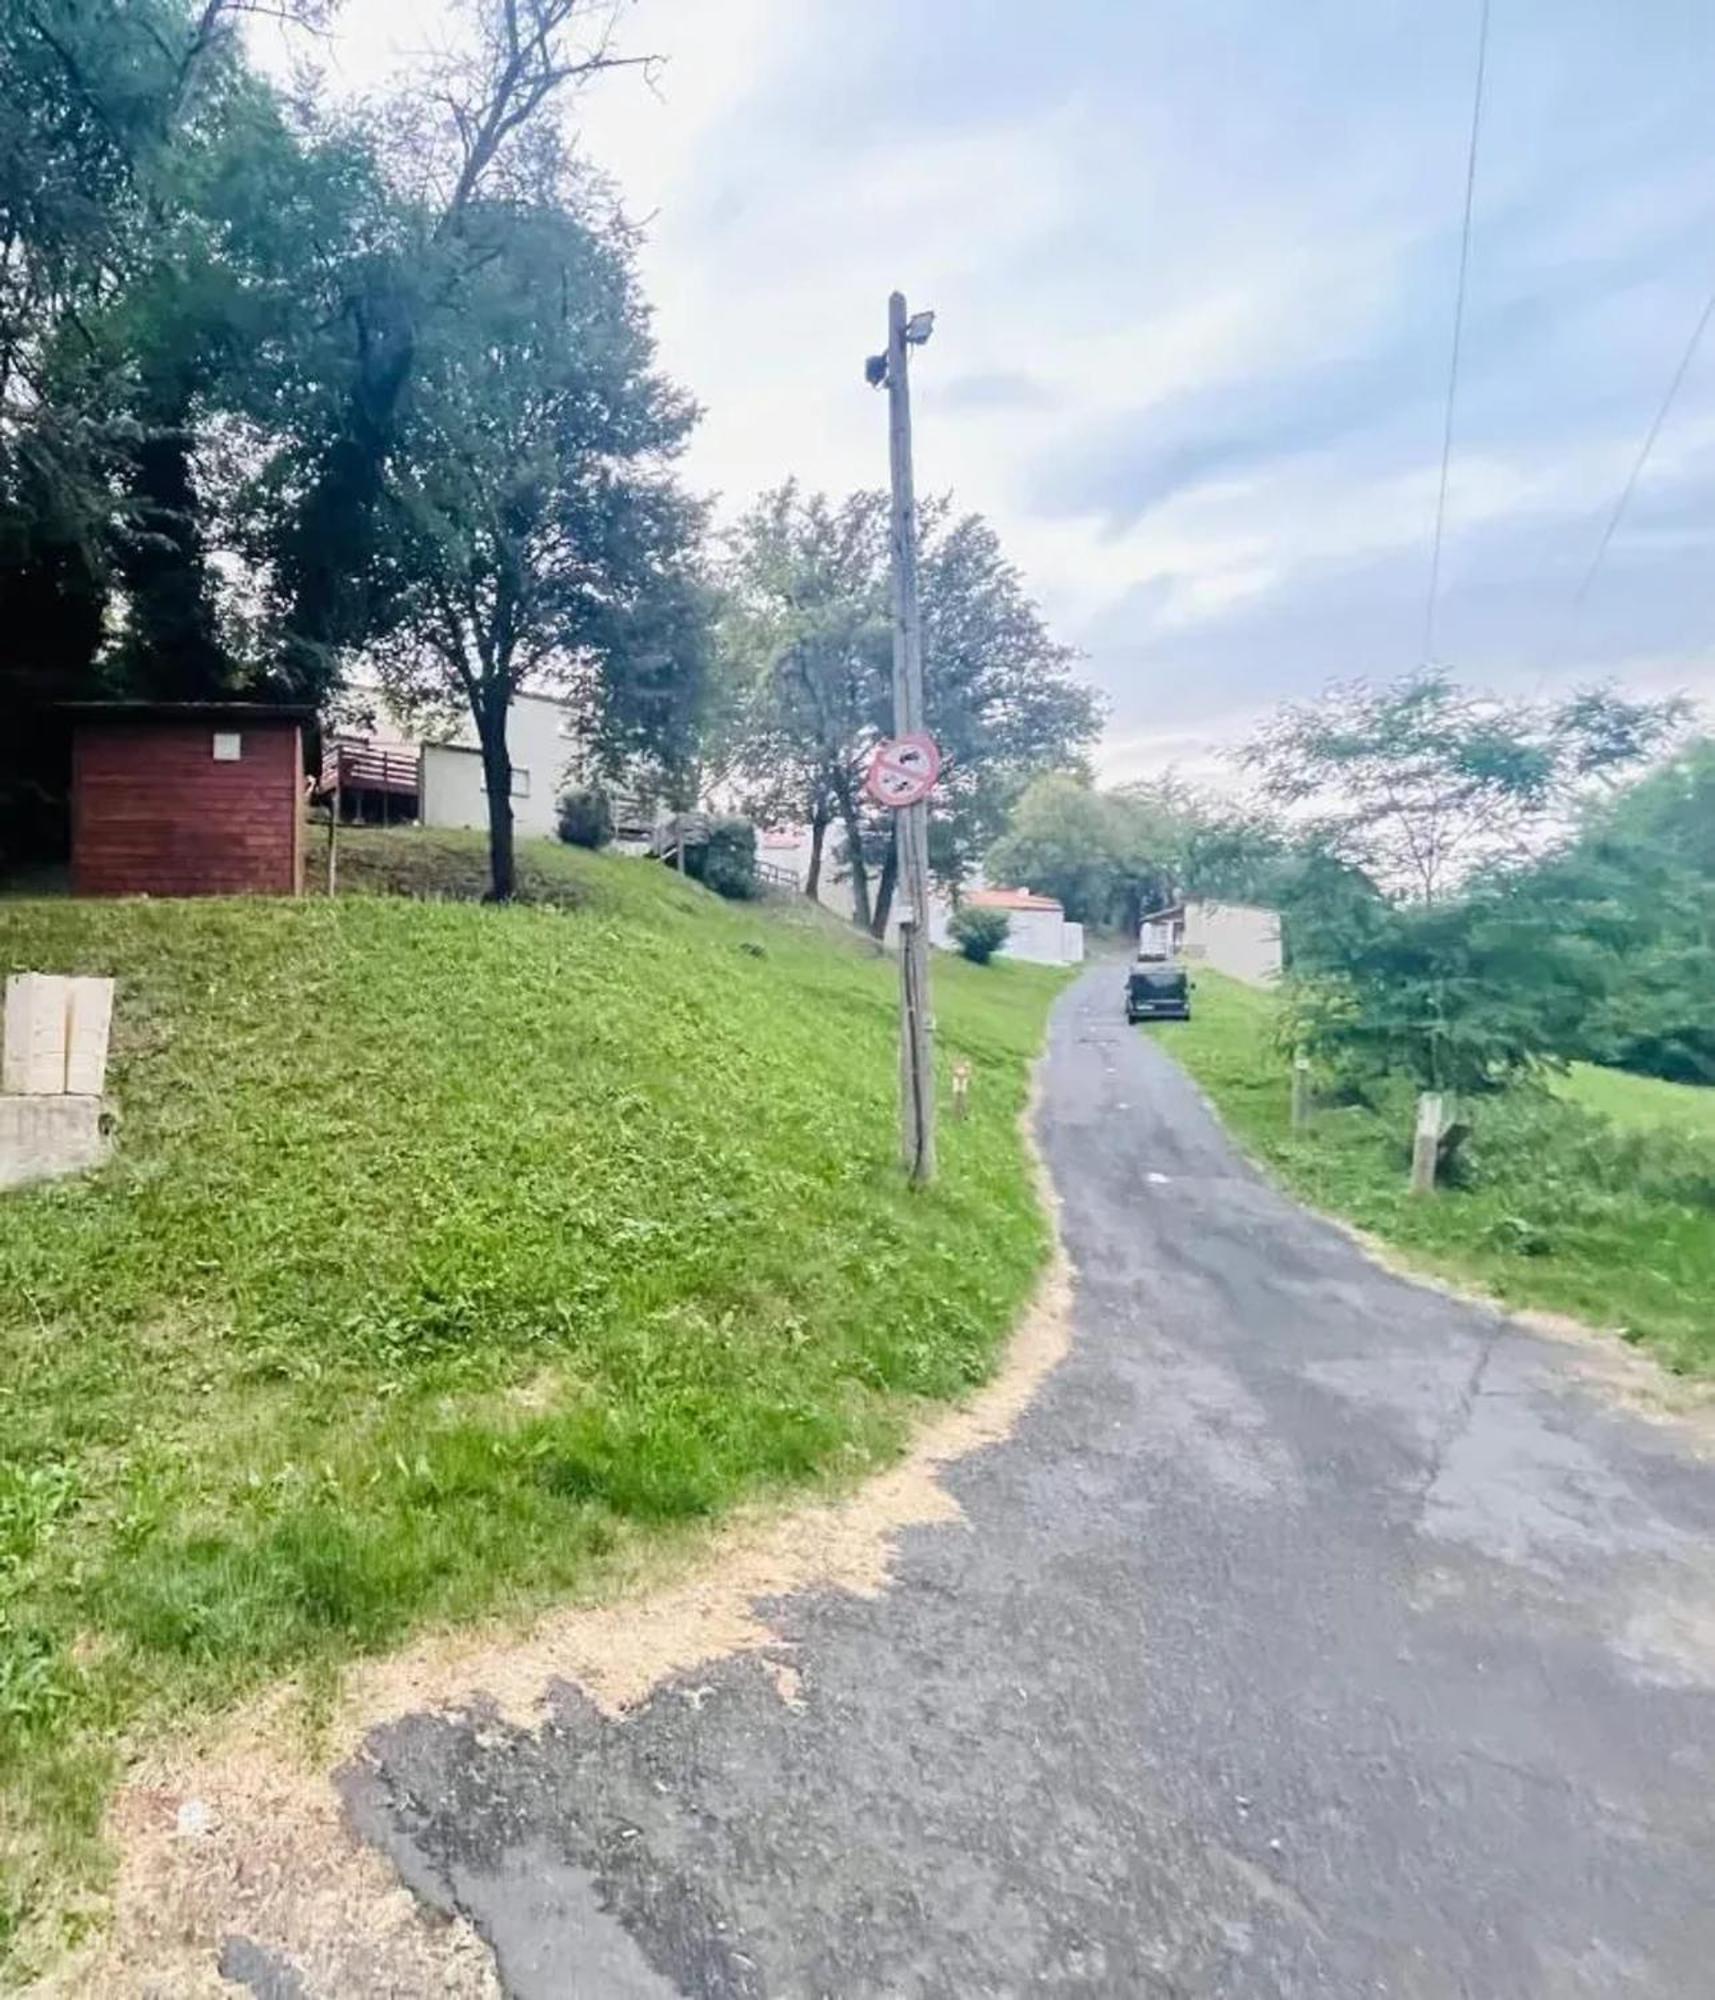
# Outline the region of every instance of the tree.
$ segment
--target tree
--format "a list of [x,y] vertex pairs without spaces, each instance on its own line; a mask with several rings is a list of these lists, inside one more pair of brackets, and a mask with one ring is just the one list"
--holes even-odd
[[887,521],[885,496],[861,491],[837,503],[788,482],[761,497],[728,537],[722,645],[734,687],[731,754],[748,813],[762,823],[799,820],[811,828],[811,856],[805,891],[813,897],[819,890],[827,832],[837,824],[844,832],[856,923],[868,929],[872,916],[862,791],[866,753],[888,728],[891,710],[890,628],[886,587]]
[[[730,539],[723,644],[739,697],[734,706],[734,755],[748,807],[760,819],[802,819],[811,829],[810,894],[820,881],[825,835],[841,828],[858,924],[884,934],[897,870],[891,814],[866,804],[861,784],[869,753],[892,728],[887,498],[879,492],[857,492],[838,504],[790,483],[763,497]],[[920,593],[924,632],[926,722],[943,750],[943,776],[930,806],[929,853],[936,879],[956,889],[1000,828],[1029,777],[1080,757],[1099,729],[1097,699],[1071,677],[1072,653],[1053,641],[989,524],[977,515],[955,516],[946,500],[931,500],[920,509]]]
[[462,272],[480,266],[485,251],[467,241],[469,219],[488,200],[535,199],[567,171],[567,157],[552,115],[562,101],[610,68],[649,65],[653,58],[625,56],[613,46],[621,0],[460,0],[464,38],[425,67],[408,92],[365,104],[333,130],[349,149],[373,146],[385,162],[383,194],[313,267],[317,307],[300,380],[306,404],[299,446],[276,486],[289,500],[278,512],[279,556],[272,579],[271,606],[281,633],[280,672],[296,688],[324,687],[337,676],[340,663],[388,623],[387,567],[380,549],[387,467],[413,378],[422,326],[457,297]]
[[1610,689],[1587,690],[1559,704],[1510,701],[1462,688],[1440,670],[1425,670],[1378,688],[1362,680],[1334,686],[1315,702],[1285,705],[1242,754],[1268,803],[1292,815],[1301,833],[1327,854],[1383,887],[1429,905],[1442,900],[1481,866],[1528,859],[1566,822],[1580,797],[1641,761],[1662,745],[1685,715],[1683,701],[1629,701]]
[[8,844],[34,844],[63,807],[61,700],[105,691],[192,695],[216,691],[250,671],[213,559],[231,540],[208,444],[246,400],[258,357],[293,310],[308,223],[300,188],[311,157],[276,95],[247,71],[238,34],[239,0],[23,0],[0,12],[0,619],[31,638],[0,667],[0,805]]
[[1705,738],[1585,813],[1575,838],[1518,879],[1517,892],[1548,926],[1599,940],[1607,955],[1610,976],[1569,1035],[1566,1051],[1684,1082],[1715,1084],[1715,793],[1715,742]]
[[1349,1080],[1365,1083],[1400,1074],[1422,1090],[1477,1096],[1498,1090],[1541,1067],[1562,1063],[1574,1048],[1587,1013],[1608,988],[1616,964],[1600,938],[1557,920],[1554,911],[1510,882],[1492,882],[1453,902],[1354,898],[1320,910],[1310,946],[1296,958],[1290,1034],[1298,1046]]
[[700,660],[700,596],[693,562],[702,513],[673,483],[669,466],[695,415],[689,401],[653,371],[651,343],[623,228],[544,189],[536,200],[468,204],[460,234],[458,292],[416,335],[411,401],[402,409],[386,470],[383,556],[390,624],[378,654],[383,683],[403,708],[462,700],[473,718],[482,757],[489,818],[492,898],[505,901],[513,892],[513,822],[506,720],[514,693],[527,684],[574,677],[594,709],[594,733],[616,755],[648,734],[654,696],[695,680]]
[[986,868],[992,880],[1056,898],[1074,921],[1099,925],[1109,918],[1120,879],[1114,852],[1113,824],[1106,798],[1078,777],[1052,772],[1031,782],[1019,799],[1007,831],[990,852]]

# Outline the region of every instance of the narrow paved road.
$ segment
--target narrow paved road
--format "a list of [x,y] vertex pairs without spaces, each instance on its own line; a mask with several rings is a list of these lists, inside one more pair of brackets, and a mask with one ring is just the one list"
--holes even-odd
[[1715,1995],[1715,1472],[1673,1432],[1624,1414],[1582,1384],[1573,1351],[1383,1273],[1250,1172],[1165,1055],[1119,1022],[1118,974],[1098,967],[1064,997],[1054,1023],[1041,1130],[1078,1279],[1075,1347],[1012,1438],[950,1474],[969,1525],[914,1530],[882,1599],[794,1598],[770,1612],[797,1646],[804,1701],[788,1708],[754,1658],[706,1669],[614,1724],[567,1691],[537,1733],[424,1715],[383,1730],[344,1781],[351,1813],[425,1895],[475,1918],[518,2000],[708,1996],[1220,1995],[1225,1997]]

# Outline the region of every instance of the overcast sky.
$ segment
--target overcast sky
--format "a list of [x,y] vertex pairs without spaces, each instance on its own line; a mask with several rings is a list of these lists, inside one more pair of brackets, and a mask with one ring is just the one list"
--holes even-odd
[[[885,406],[861,381],[895,284],[939,319],[914,369],[919,483],[990,515],[1053,621],[1113,704],[1103,762],[1114,778],[1173,764],[1197,773],[1264,708],[1339,676],[1396,674],[1420,662],[1481,0],[637,0],[624,41],[668,58],[654,92],[629,72],[605,78],[576,108],[586,148],[650,225],[643,261],[665,364],[706,406],[688,473],[732,507],[787,474],[835,491],[885,478]],[[1605,676],[1715,698],[1715,328],[1701,346],[1623,524],[1581,609],[1573,601],[1613,503],[1715,280],[1715,5],[1699,0],[1494,0],[1436,656],[1470,680],[1527,691]],[[347,82],[375,81],[429,10],[347,0],[330,66]]]

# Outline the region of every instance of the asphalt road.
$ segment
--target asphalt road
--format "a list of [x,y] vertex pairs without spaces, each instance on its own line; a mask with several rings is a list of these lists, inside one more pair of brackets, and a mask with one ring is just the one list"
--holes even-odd
[[787,1707],[754,1657],[705,1668],[615,1723],[565,1689],[538,1732],[426,1714],[383,1729],[342,1781],[352,1817],[430,1901],[465,1910],[492,1944],[506,1989],[520,2000],[717,1996],[1219,1995],[1224,1996],[1707,1996],[1715,1985],[1715,1464],[1586,1384],[1574,1349],[1385,1274],[1243,1165],[1171,1061],[1121,1022],[1117,972],[1096,968],[1063,998],[1054,1021],[1041,1128],[1077,1276],[1075,1346],[1010,1439],[951,1471],[968,1525],[913,1530],[882,1598],[798,1597],[771,1608],[802,1672],[802,1706]]

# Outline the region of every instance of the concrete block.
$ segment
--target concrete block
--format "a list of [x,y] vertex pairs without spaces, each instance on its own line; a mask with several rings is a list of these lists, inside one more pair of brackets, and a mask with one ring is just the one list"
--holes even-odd
[[0,1059],[0,1089],[11,1095],[56,1095],[65,1092],[69,1007],[68,980],[60,976],[26,972],[9,977],[6,988],[3,1055]]
[[99,1096],[0,1096],[0,1189],[87,1170],[103,1163],[110,1147],[102,1128],[103,1103]]
[[111,978],[75,977],[66,980],[69,997],[65,1089],[68,1094],[100,1097],[105,1087],[108,1045],[113,1001],[113,982]]

